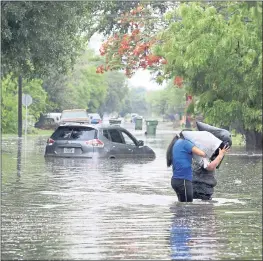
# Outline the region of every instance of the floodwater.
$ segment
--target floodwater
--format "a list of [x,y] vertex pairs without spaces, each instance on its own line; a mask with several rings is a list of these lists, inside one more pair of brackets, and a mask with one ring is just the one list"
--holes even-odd
[[193,260],[262,260],[262,155],[247,155],[242,148],[233,147],[222,163],[216,175],[218,184],[215,188],[214,198],[211,202],[195,200],[191,203],[180,203],[170,185],[171,169],[166,167],[165,157],[166,149],[175,132],[171,130],[163,130],[161,124],[157,126],[156,136],[145,136],[143,131],[131,130],[138,139],[143,139],[156,153],[156,159],[150,161],[70,159],[45,160],[43,156],[47,137],[2,138],[1,237],[1,260],[8,260],[138,260],[174,260],[178,259]]

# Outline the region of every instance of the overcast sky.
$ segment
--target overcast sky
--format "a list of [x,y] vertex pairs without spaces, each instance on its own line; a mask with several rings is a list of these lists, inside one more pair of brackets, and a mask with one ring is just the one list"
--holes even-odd
[[[128,80],[128,85],[131,87],[143,87],[147,89],[148,90],[159,90],[164,88],[153,81],[151,81],[151,79],[150,72],[147,70],[142,70],[144,69],[137,71],[133,77],[129,79]],[[103,40],[102,36],[98,34],[94,34],[91,38],[89,43],[89,47],[95,50],[96,53],[99,54],[99,49],[101,45]]]

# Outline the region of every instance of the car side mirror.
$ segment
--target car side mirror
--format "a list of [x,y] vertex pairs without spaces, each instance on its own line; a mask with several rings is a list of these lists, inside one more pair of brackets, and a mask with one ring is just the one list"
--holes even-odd
[[144,141],[140,140],[138,142],[138,146],[144,146]]

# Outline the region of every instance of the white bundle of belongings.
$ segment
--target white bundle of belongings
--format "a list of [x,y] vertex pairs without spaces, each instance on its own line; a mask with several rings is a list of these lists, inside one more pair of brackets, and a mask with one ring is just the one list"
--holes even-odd
[[195,146],[199,148],[206,153],[207,157],[210,159],[215,152],[219,147],[221,145],[222,141],[216,137],[211,133],[207,131],[182,131],[184,138],[192,142]]

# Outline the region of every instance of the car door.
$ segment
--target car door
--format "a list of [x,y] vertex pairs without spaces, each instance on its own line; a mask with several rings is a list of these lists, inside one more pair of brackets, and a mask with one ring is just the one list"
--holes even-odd
[[132,135],[128,132],[123,130],[119,130],[123,138],[125,144],[129,151],[130,157],[132,157],[136,156],[136,153],[135,153],[138,147],[137,146],[137,142]]
[[125,142],[124,138],[120,131],[117,129],[108,129],[108,131],[111,141],[111,146],[109,154],[109,157],[121,158],[132,157],[133,155],[133,147]]
[[140,146],[138,145],[138,141],[132,134],[127,131],[123,131],[123,129],[121,132],[123,137],[124,137],[125,142],[129,148],[131,148],[133,152],[133,157],[135,158],[139,158],[145,156],[145,146]]

